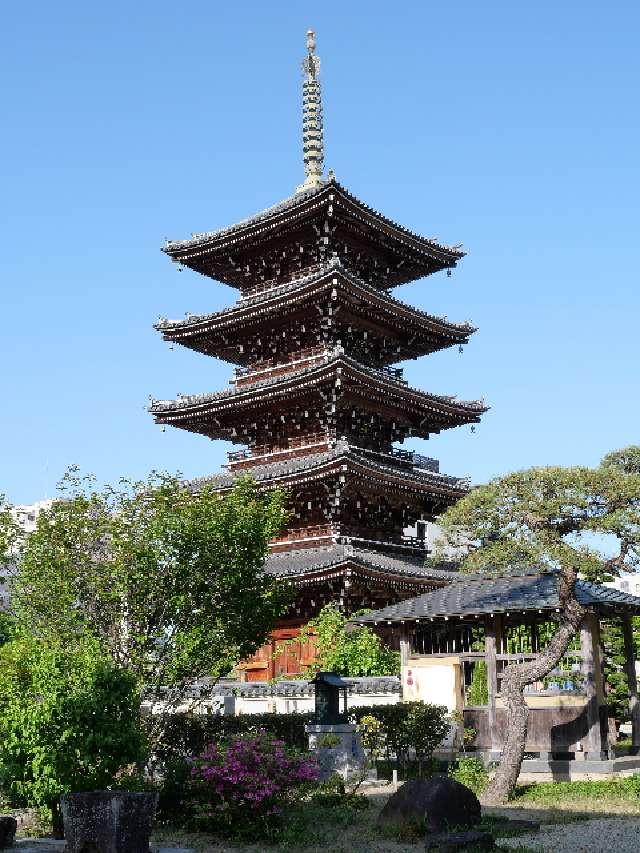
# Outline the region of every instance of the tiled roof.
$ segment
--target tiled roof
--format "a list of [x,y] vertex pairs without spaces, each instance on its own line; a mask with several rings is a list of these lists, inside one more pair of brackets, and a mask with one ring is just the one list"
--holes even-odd
[[600,605],[604,606],[609,605],[615,606],[620,605],[627,607],[638,608],[640,613],[640,598],[600,584],[586,581],[578,581],[577,586],[577,597],[579,602],[585,606],[596,605]]
[[337,257],[318,269],[314,269],[310,274],[294,279],[287,283],[253,295],[243,297],[235,304],[221,311],[200,315],[191,314],[183,319],[176,320],[160,319],[154,327],[160,331],[169,331],[181,329],[187,330],[193,327],[193,333],[203,332],[202,326],[229,319],[251,307],[262,307],[275,301],[278,303],[284,298],[290,297],[337,271],[348,281],[378,300],[383,299],[391,308],[407,310],[425,320],[444,327],[448,331],[458,337],[465,337],[477,330],[470,322],[454,323],[446,318],[426,312],[375,288],[345,269]]
[[258,482],[275,480],[305,471],[310,471],[332,461],[339,460],[349,461],[366,466],[369,470],[373,470],[393,476],[399,476],[411,481],[429,484],[435,487],[457,488],[464,492],[469,488],[467,480],[404,464],[385,464],[367,455],[358,452],[358,448],[350,445],[345,441],[338,441],[334,447],[324,452],[307,454],[268,464],[255,466],[236,473],[225,473],[193,480],[189,483],[194,490],[207,486],[217,489],[223,489],[231,486],[239,474],[247,474]]
[[246,387],[227,389],[222,391],[191,395],[183,395],[173,400],[153,400],[148,409],[154,415],[197,407],[213,401],[234,398],[244,398],[262,390],[270,388],[277,390],[278,385],[286,386],[305,377],[312,378],[313,374],[325,370],[328,366],[341,364],[364,374],[375,381],[387,383],[393,388],[397,388],[434,403],[469,411],[480,414],[488,409],[483,400],[465,401],[456,399],[455,395],[449,396],[432,394],[407,386],[400,380],[394,379],[383,373],[367,366],[346,355],[341,348],[336,348],[325,363],[304,368],[286,375],[266,378],[255,382]]
[[338,544],[325,547],[308,549],[300,549],[272,554],[266,559],[265,568],[268,573],[281,577],[300,575],[337,567],[347,563],[354,563],[371,570],[385,573],[415,577],[450,581],[458,576],[450,569],[439,569],[425,568],[425,552],[414,554],[391,553],[347,545]]
[[[499,612],[537,610],[552,610],[560,606],[557,586],[558,572],[524,572],[492,577],[472,576],[433,591],[357,618],[352,621],[357,624],[388,621],[397,622],[448,616],[463,616]],[[625,607],[640,613],[640,598],[594,583],[578,580],[576,586],[576,597],[581,604],[598,608]]]
[[307,201],[329,190],[334,190],[350,202],[358,206],[367,214],[413,241],[427,245],[435,251],[449,253],[456,259],[464,256],[464,251],[458,246],[446,246],[437,242],[434,238],[423,237],[392,221],[353,195],[333,178],[328,178],[316,187],[293,194],[280,202],[232,225],[216,230],[193,235],[190,239],[179,241],[168,241],[162,250],[171,256],[181,251],[198,248],[214,242],[222,242],[227,238],[236,236],[243,231],[277,217],[281,214],[299,207]]

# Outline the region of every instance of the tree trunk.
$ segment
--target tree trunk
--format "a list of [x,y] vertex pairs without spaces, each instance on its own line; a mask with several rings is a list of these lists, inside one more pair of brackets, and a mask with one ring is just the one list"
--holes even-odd
[[484,805],[498,805],[506,802],[515,787],[520,771],[525,749],[528,720],[528,709],[524,697],[524,687],[545,676],[559,663],[581,623],[586,611],[575,599],[575,583],[578,575],[575,570],[564,568],[558,580],[559,603],[560,611],[558,629],[545,649],[532,661],[510,665],[503,671],[501,696],[507,708],[506,735],[500,763],[495,774],[482,798]]

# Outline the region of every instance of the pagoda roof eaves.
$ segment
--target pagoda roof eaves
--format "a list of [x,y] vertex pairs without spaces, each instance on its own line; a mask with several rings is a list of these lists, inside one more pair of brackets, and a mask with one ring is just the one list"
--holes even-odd
[[346,441],[340,440],[328,451],[295,457],[282,461],[269,463],[244,470],[238,474],[230,473],[219,474],[190,481],[190,487],[196,491],[207,486],[222,490],[230,488],[239,476],[248,475],[258,483],[268,483],[274,486],[302,475],[317,477],[322,477],[332,470],[343,465],[351,466],[354,471],[359,470],[377,474],[384,477],[399,478],[407,483],[412,482],[416,488],[428,487],[438,493],[450,494],[452,489],[461,496],[467,493],[471,487],[467,479],[418,468],[384,463],[362,454],[356,446],[351,445]]
[[302,212],[308,202],[321,199],[324,195],[328,196],[333,192],[339,194],[348,203],[354,206],[373,223],[377,223],[394,233],[399,239],[411,243],[422,251],[444,255],[445,266],[452,266],[466,254],[460,245],[447,246],[434,238],[424,237],[393,221],[359,199],[345,188],[334,178],[326,178],[317,186],[294,194],[274,205],[237,223],[216,230],[195,234],[190,238],[176,241],[168,240],[161,250],[177,261],[189,255],[190,250],[201,250],[206,247],[222,246],[241,242],[244,237],[250,235],[258,228],[262,231],[277,226],[278,222],[287,218],[297,211]]
[[189,334],[200,334],[208,330],[208,326],[226,321],[233,322],[234,318],[259,309],[265,310],[266,306],[277,303],[283,298],[292,298],[312,285],[331,280],[337,277],[342,279],[366,292],[370,297],[388,304],[390,308],[395,308],[416,315],[421,319],[441,327],[457,337],[467,337],[477,331],[477,327],[468,321],[457,323],[450,321],[447,317],[431,314],[376,288],[354,275],[343,266],[338,259],[334,259],[322,268],[290,282],[242,299],[226,309],[201,315],[187,315],[184,319],[176,320],[161,319],[154,325],[154,329],[169,336],[174,332],[185,332]]
[[341,566],[356,565],[371,571],[392,576],[401,576],[427,580],[432,579],[446,582],[450,582],[457,579],[456,572],[451,569],[425,567],[424,562],[424,554],[417,556],[401,556],[345,544],[335,544],[330,546],[308,549],[298,549],[286,552],[275,553],[268,556],[265,565],[265,571],[276,576],[301,578],[306,575],[317,574],[321,575],[324,571],[335,569]]
[[233,388],[211,393],[181,396],[174,400],[153,400],[147,411],[153,414],[158,415],[174,411],[198,408],[217,401],[247,399],[265,392],[287,391],[294,385],[302,380],[310,381],[314,378],[313,373],[319,375],[329,369],[344,367],[362,375],[365,379],[385,384],[389,388],[450,409],[466,411],[478,415],[486,412],[489,408],[483,400],[466,401],[458,400],[455,395],[448,396],[432,394],[406,385],[403,381],[392,378],[347,356],[341,348],[337,348],[324,364],[314,365],[284,376],[270,377],[239,389]]

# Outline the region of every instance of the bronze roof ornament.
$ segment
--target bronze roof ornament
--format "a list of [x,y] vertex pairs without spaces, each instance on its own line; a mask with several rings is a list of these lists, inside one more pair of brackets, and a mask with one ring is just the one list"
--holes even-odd
[[298,193],[321,185],[323,181],[324,150],[323,143],[323,121],[321,91],[319,80],[320,60],[315,54],[315,33],[310,29],[307,33],[307,56],[303,59],[302,68],[304,77],[303,86],[303,156],[305,176],[305,181],[297,189]]

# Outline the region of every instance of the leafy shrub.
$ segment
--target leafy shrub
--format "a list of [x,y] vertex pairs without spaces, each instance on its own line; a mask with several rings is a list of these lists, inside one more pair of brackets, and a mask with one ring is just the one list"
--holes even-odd
[[252,737],[235,738],[224,744],[212,744],[207,747],[193,769],[192,776],[200,782],[202,806],[198,822],[202,828],[221,830],[227,835],[248,840],[273,837],[281,825],[285,808],[300,800],[316,782],[319,776],[319,768],[316,761],[309,756],[286,747],[283,741],[263,731]]
[[103,657],[95,640],[84,638],[64,647],[21,633],[0,648],[0,787],[5,787],[24,804],[51,809],[56,830],[60,830],[58,800],[60,794],[73,790],[84,791],[108,787],[116,783],[116,776],[128,766],[144,758],[145,748],[140,719],[140,702],[134,676]]
[[375,716],[366,714],[360,717],[358,724],[358,729],[360,734],[363,747],[374,761],[381,752],[384,745],[384,733],[382,723]]
[[449,773],[455,780],[469,788],[477,794],[481,793],[486,789],[489,779],[489,774],[481,759],[472,757],[458,759],[455,768]]
[[350,716],[352,720],[360,725],[365,717],[371,717],[379,721],[387,759],[395,756],[398,761],[406,764],[411,750],[419,760],[431,759],[434,750],[441,742],[448,732],[449,724],[446,718],[447,711],[445,707],[416,701],[383,706],[364,706],[351,709]]
[[156,752],[160,774],[162,778],[157,809],[157,818],[160,823],[188,826],[194,820],[198,797],[193,785],[191,773],[194,760],[204,752],[208,744],[226,742],[233,738],[252,737],[263,731],[283,741],[287,747],[303,751],[308,749],[308,738],[304,726],[312,720],[312,713],[277,714],[273,713],[255,714],[241,716],[204,715],[190,714],[174,714],[165,724],[163,740]]

